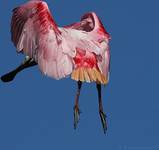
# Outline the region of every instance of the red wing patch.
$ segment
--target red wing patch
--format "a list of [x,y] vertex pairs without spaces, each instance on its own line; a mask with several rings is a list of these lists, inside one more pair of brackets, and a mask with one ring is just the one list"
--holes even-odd
[[78,48],[77,49],[77,53],[75,57],[74,58],[75,68],[81,68],[79,67],[90,68],[95,68],[93,67],[98,68],[97,66],[97,62],[96,55],[93,53],[88,51],[82,50]]

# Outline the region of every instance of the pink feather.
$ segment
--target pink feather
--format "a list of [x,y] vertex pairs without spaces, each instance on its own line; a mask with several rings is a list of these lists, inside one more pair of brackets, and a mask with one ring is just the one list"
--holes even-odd
[[73,70],[78,67],[77,60],[81,50],[84,55],[80,58],[80,65],[84,65],[83,67],[87,66],[91,66],[93,62],[96,67],[100,70],[100,72],[106,76],[108,76],[109,72],[110,55],[108,42],[109,44],[110,35],[108,34],[100,20],[94,12],[91,12],[84,15],[79,22],[66,26],[62,27],[58,27],[53,18],[46,2],[38,0],[33,0],[14,9],[12,18],[11,27],[12,40],[17,49],[18,52],[22,52],[26,55],[34,59],[38,64],[41,71],[45,74],[56,79],[60,79],[65,77],[71,74]]

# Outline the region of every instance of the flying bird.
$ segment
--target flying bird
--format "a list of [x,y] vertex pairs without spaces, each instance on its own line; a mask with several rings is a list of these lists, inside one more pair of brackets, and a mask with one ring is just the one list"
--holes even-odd
[[83,82],[88,82],[90,83],[95,82],[98,93],[99,113],[104,132],[105,133],[107,128],[106,117],[103,109],[102,100],[101,89],[101,85],[105,85],[109,82],[110,55],[109,44],[110,36],[108,32],[107,32],[98,16],[93,12],[86,13],[82,16],[80,21],[63,27],[58,27],[48,7],[47,3],[41,0],[32,0],[14,9],[13,8],[13,12],[11,22],[11,38],[16,48],[18,53],[21,53],[25,55],[25,60],[17,68],[10,72],[2,76],[1,79],[4,82],[8,82],[13,80],[17,73],[23,70],[23,69],[37,65],[43,74],[58,80],[66,77],[70,75],[73,80],[77,81],[77,91],[75,99],[74,110],[74,128],[76,129],[80,117],[79,100],[80,93]]

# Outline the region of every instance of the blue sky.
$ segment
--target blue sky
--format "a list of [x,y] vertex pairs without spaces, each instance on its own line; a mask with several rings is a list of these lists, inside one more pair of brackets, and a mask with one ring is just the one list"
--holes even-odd
[[[148,149],[155,150],[159,149],[159,128],[159,102],[158,81],[159,73],[158,64],[159,46],[158,42],[159,28],[158,10],[159,0],[119,0],[121,1],[113,0],[87,0],[87,2],[83,0],[78,1],[70,0],[65,1],[63,0],[47,0],[49,6],[58,25],[62,26],[74,22],[78,21],[83,14],[90,11],[95,11],[101,19],[107,30],[112,35],[111,46],[111,73],[109,85],[103,89],[103,94],[104,108],[107,115],[108,125],[108,130],[106,135],[104,135],[102,129],[98,111],[97,91],[94,84],[84,84],[82,90],[80,101],[80,107],[82,112],[80,122],[76,131],[73,128],[73,107],[76,88],[76,82],[69,78],[58,81],[45,77],[41,74],[37,67],[26,70],[19,74],[14,81],[8,84],[0,83],[0,150],[29,150],[76,149],[76,150],[87,149],[95,150],[100,149],[116,150],[137,149]],[[23,59],[23,55],[18,55],[10,39],[10,28],[11,10],[15,7],[25,2],[24,0],[17,0],[11,1],[7,0],[3,1],[0,6],[0,47],[1,51],[0,60],[0,76],[17,66]]]

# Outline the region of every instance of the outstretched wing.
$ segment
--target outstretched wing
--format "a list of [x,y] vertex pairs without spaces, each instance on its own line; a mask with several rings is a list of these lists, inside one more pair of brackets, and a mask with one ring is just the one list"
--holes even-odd
[[[98,62],[98,66],[102,73],[108,76],[109,72],[110,60],[109,43],[110,36],[108,32],[107,32],[98,16],[93,12],[83,15],[83,16],[81,19],[81,21],[64,27],[64,28],[69,29],[73,29],[81,31],[84,31],[86,34],[86,36],[82,34],[82,35],[78,41],[78,45],[80,49],[81,49],[95,53],[97,57]],[[73,38],[76,39],[77,37],[77,36]],[[68,52],[71,53],[71,50]]]
[[52,17],[49,9],[47,3],[40,0],[32,0],[18,7],[13,10],[13,14],[11,22],[11,37],[13,42],[16,47],[18,52],[23,51],[23,52],[31,57],[32,57],[33,53],[35,53],[38,46],[37,39],[39,38],[40,34],[44,34],[47,32],[52,28],[57,34],[60,32],[57,27]]

